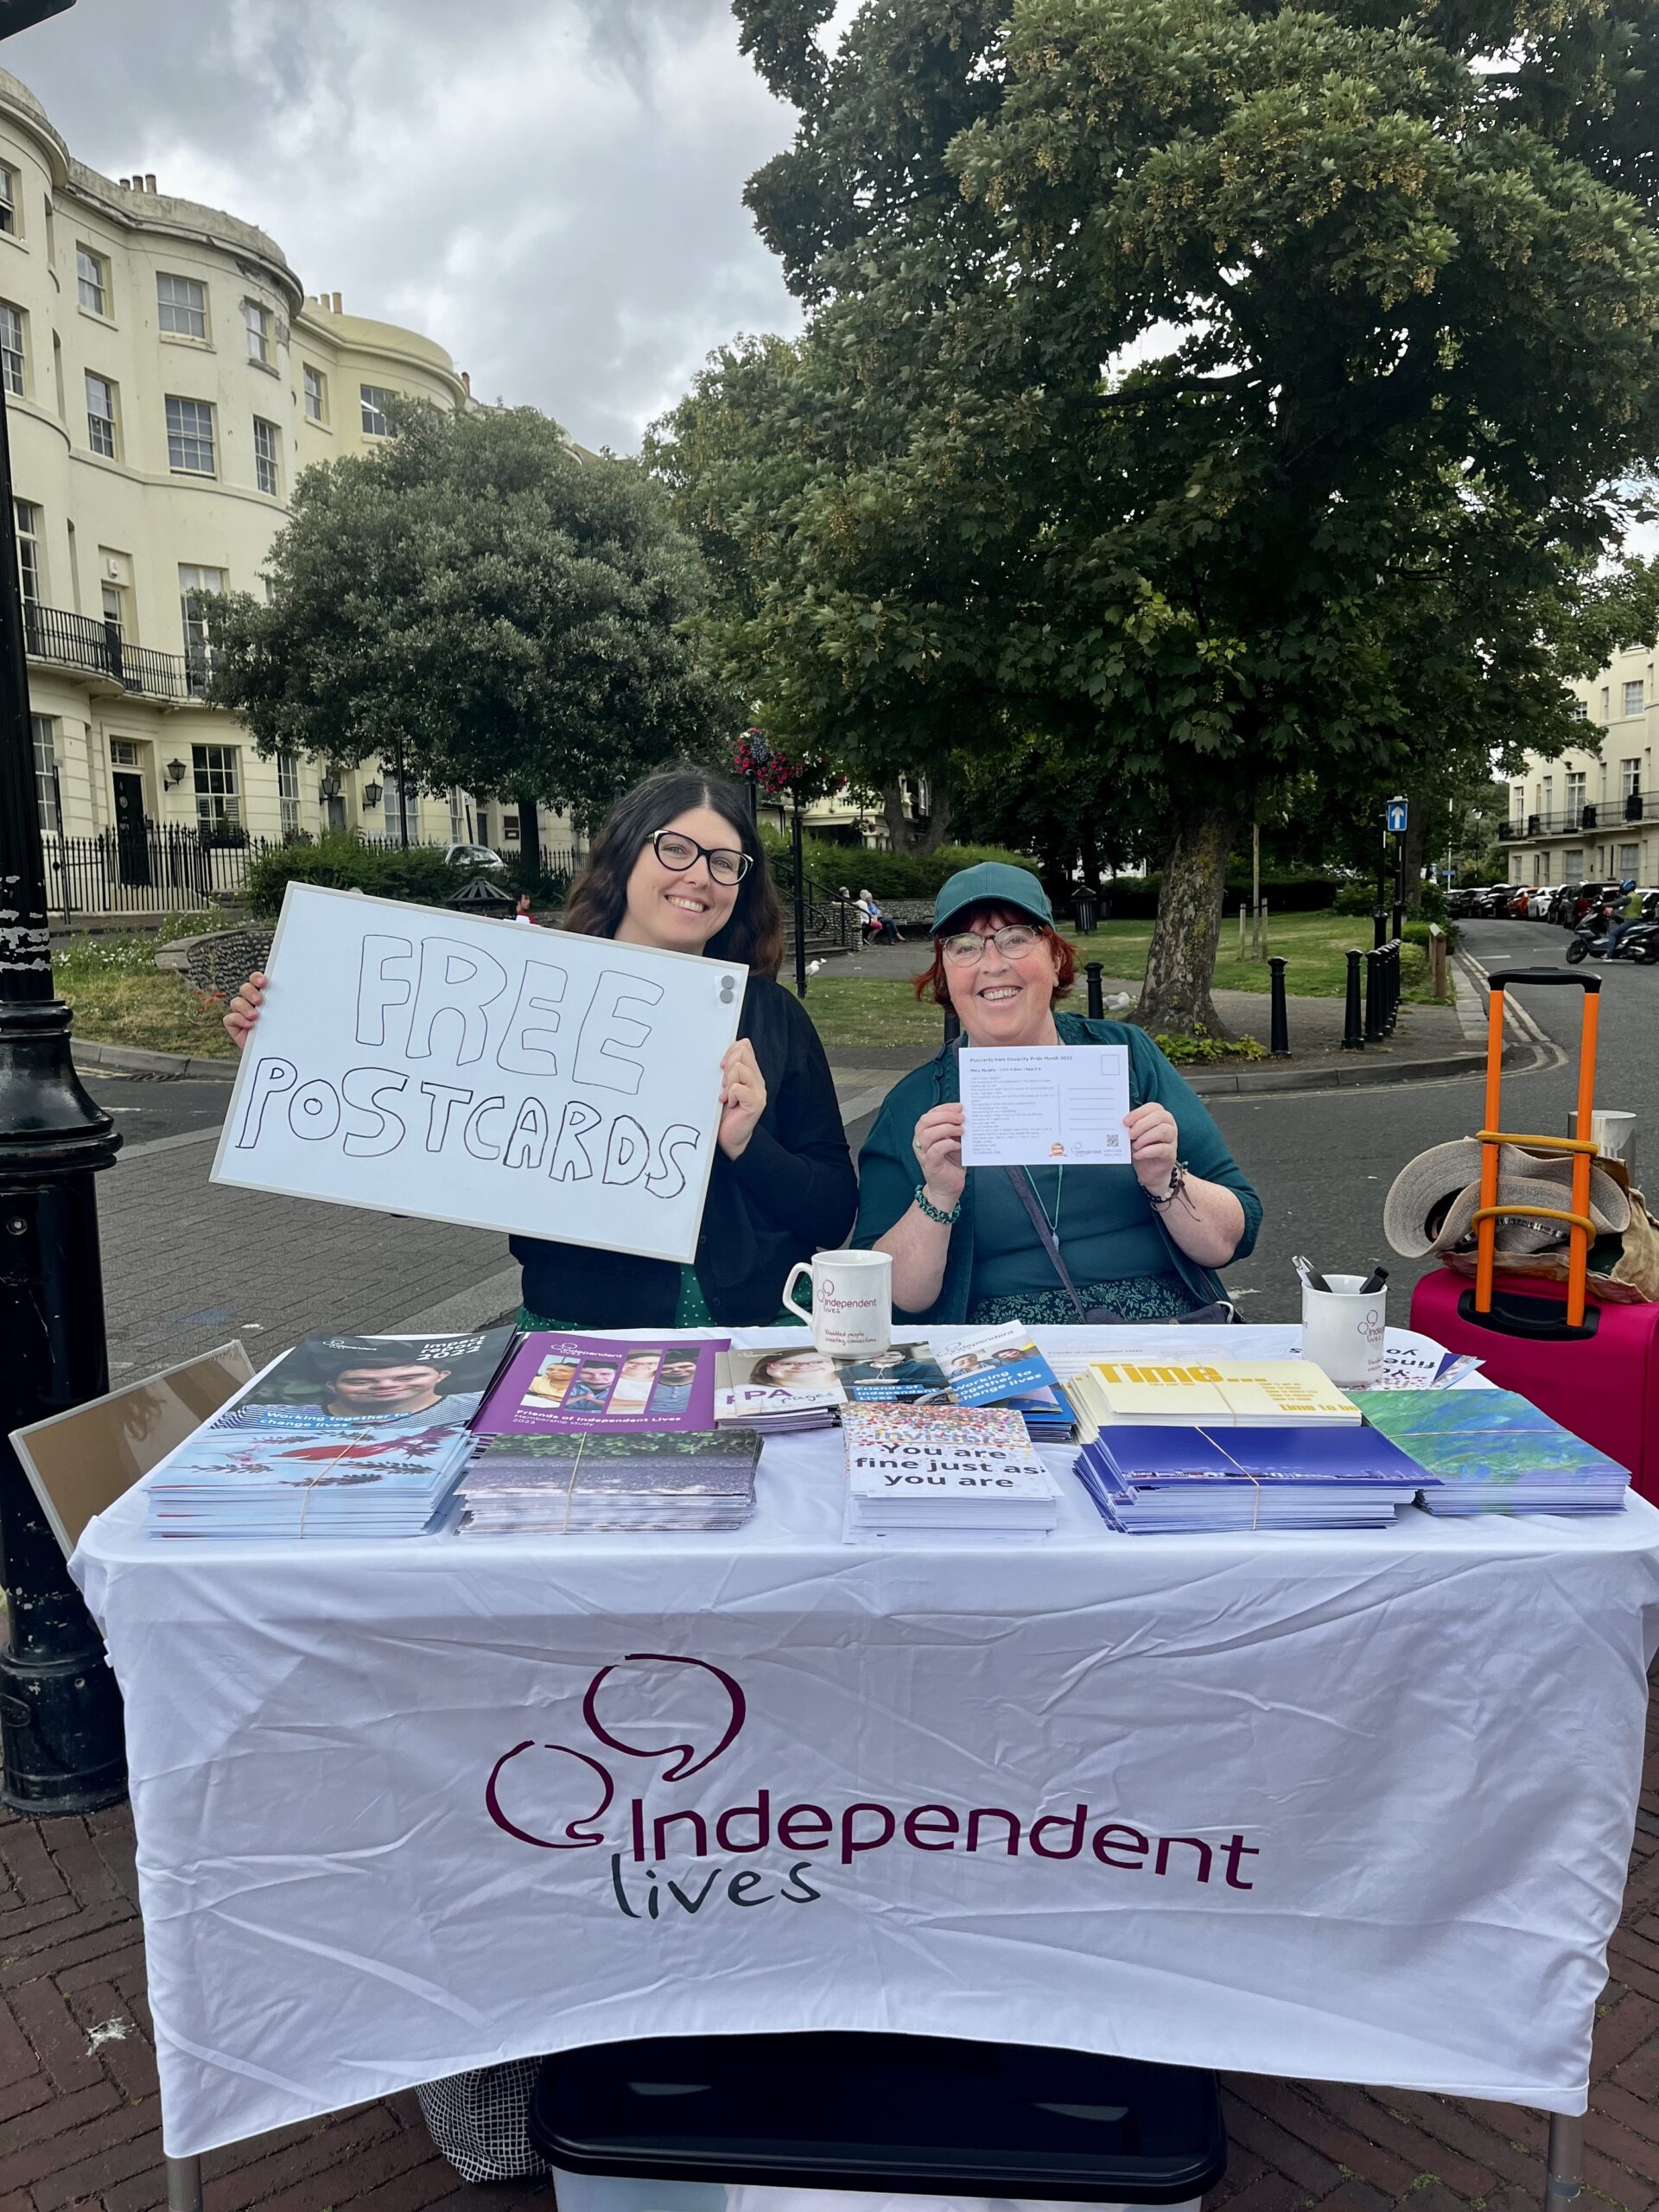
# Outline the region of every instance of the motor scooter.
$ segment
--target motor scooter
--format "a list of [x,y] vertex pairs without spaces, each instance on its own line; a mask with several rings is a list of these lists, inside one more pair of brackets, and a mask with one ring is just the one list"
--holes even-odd
[[[1586,959],[1607,959],[1606,943],[1611,919],[1609,910],[1605,907],[1591,912],[1579,924],[1565,951],[1568,964],[1580,964]],[[1659,922],[1644,920],[1628,925],[1610,957],[1615,961],[1628,960],[1634,964],[1659,964]]]

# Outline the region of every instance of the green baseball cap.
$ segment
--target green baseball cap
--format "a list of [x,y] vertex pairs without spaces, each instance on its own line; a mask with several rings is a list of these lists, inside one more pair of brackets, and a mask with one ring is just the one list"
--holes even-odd
[[1030,871],[1005,863],[987,861],[960,871],[947,880],[937,896],[931,933],[937,937],[946,933],[956,918],[966,909],[975,905],[993,904],[1015,911],[1052,926],[1053,919],[1050,901],[1038,877]]

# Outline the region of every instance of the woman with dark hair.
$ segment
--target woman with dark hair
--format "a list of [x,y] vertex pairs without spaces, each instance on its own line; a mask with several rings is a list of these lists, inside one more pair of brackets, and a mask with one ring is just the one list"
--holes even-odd
[[915,986],[957,1014],[964,1042],[981,1048],[1115,1044],[1128,1049],[1129,1165],[964,1169],[957,1054],[950,1045],[890,1092],[861,1154],[857,1245],[891,1254],[894,1321],[1076,1323],[1085,1313],[1134,1322],[1173,1320],[1224,1297],[1216,1269],[1253,1249],[1262,1207],[1205,1109],[1150,1037],[1137,1027],[1055,1010],[1075,976],[1075,954],[1054,930],[1048,899],[1035,875],[1004,863],[982,863],[949,880],[935,904],[933,963]]
[[[722,1059],[721,1116],[695,1266],[519,1236],[509,1241],[524,1272],[520,1327],[556,1330],[766,1325],[779,1317],[783,1287],[795,1262],[844,1241],[854,1214],[857,1191],[832,1078],[819,1037],[801,1004],[775,982],[783,953],[782,912],[743,796],[734,786],[685,765],[652,774],[616,803],[601,827],[561,918],[563,930],[657,949],[743,963],[750,969],[736,1040]],[[256,1021],[266,978],[256,973],[239,989],[225,1021],[240,1048]]]

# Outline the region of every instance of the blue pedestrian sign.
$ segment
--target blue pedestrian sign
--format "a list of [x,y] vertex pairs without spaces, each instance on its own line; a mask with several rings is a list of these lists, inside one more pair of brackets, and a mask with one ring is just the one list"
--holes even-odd
[[1388,801],[1386,810],[1386,826],[1389,833],[1403,835],[1407,830],[1408,811],[1408,801],[1402,797],[1396,797]]

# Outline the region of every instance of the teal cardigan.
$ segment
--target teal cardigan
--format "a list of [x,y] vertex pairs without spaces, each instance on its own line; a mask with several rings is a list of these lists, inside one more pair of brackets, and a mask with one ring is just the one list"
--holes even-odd
[[[1155,1102],[1170,1110],[1179,1128],[1179,1154],[1194,1176],[1231,1189],[1243,1207],[1244,1230],[1233,1257],[1245,1257],[1255,1246],[1263,1210],[1257,1194],[1234,1161],[1218,1128],[1198,1098],[1147,1033],[1132,1026],[1061,1012],[1055,1016],[1062,1045],[1117,1044],[1128,1047],[1131,1107]],[[912,1145],[915,1123],[926,1110],[960,1097],[956,1050],[947,1045],[931,1060],[903,1078],[887,1096],[859,1157],[860,1202],[853,1245],[868,1249],[912,1205],[918,1177]],[[995,1170],[969,1170],[957,1221],[952,1230],[939,1298],[925,1313],[894,1313],[904,1322],[962,1322],[969,1310],[973,1252],[975,1176]],[[1171,1269],[1202,1304],[1225,1296],[1218,1277],[1183,1253],[1165,1232]],[[1121,1187],[1123,1224],[1160,1219],[1133,1176],[1110,1170]]]

